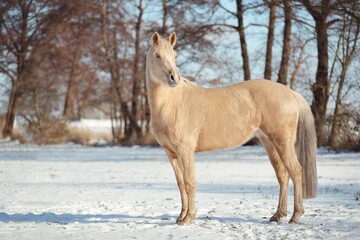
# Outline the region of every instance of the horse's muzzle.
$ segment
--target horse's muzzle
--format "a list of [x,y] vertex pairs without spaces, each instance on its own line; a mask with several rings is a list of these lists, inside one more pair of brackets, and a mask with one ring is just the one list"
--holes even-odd
[[170,74],[168,82],[168,85],[171,87],[176,87],[179,82],[180,78],[178,74]]

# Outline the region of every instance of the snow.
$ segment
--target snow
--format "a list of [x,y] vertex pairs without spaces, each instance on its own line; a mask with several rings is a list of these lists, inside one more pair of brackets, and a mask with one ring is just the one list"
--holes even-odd
[[111,132],[111,127],[112,127],[110,119],[82,119],[78,121],[72,121],[68,123],[68,126],[73,127],[75,127],[85,129],[89,131],[90,130],[96,132],[96,131],[101,132]]
[[279,223],[269,223],[269,219],[276,210],[278,195],[278,186],[274,172],[264,150],[260,147],[244,147],[223,151],[196,154],[197,196],[196,194],[197,218],[188,226],[179,226],[175,224],[176,218],[180,211],[180,199],[173,171],[161,148],[139,147],[126,148],[122,147],[111,147],[93,148],[70,144],[42,147],[3,141],[0,145],[0,239],[168,239],[358,239],[360,232],[360,153],[340,153],[328,152],[324,149],[318,150],[318,198],[305,201],[305,214],[300,218],[302,225],[292,225],[287,223],[291,216],[293,208],[293,195],[290,189],[288,216]]

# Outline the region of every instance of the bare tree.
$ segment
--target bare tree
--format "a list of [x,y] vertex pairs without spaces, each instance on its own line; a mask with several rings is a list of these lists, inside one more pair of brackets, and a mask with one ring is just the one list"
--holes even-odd
[[291,0],[283,0],[285,21],[283,37],[283,44],[282,55],[279,72],[278,75],[278,79],[277,81],[282,84],[287,85],[287,80],[288,66],[290,55],[291,46],[290,45],[291,28],[292,14]]
[[168,14],[168,0],[162,0],[162,6],[163,14],[161,30],[159,32],[162,36],[166,36],[167,32],[167,28]]
[[[360,25],[359,19],[355,20],[352,16],[345,15],[345,16],[342,22],[342,27],[340,31],[338,48],[336,52],[336,57],[340,63],[341,69],[340,75],[338,81],[338,88],[336,96],[335,105],[331,127],[331,129],[328,141],[329,146],[336,147],[336,137],[338,130],[340,124],[339,115],[342,99],[342,94],[347,72],[355,54],[357,47],[357,43],[359,39]],[[355,7],[351,9],[355,9]]]
[[313,99],[312,107],[314,115],[317,134],[318,143],[321,145],[325,144],[324,127],[326,123],[326,114],[327,104],[329,96],[329,87],[330,85],[328,77],[328,63],[329,59],[328,50],[328,18],[335,7],[336,3],[332,1],[328,0],[321,0],[320,4],[313,3],[308,0],[301,0],[301,1],[315,21],[315,28],[317,45],[318,57],[318,62],[316,76],[316,82],[312,85]]
[[238,25],[236,29],[238,31],[240,40],[241,51],[243,63],[244,79],[245,80],[249,80],[251,79],[251,75],[249,59],[247,49],[247,45],[246,41],[244,24],[243,17],[243,12],[244,14],[242,0],[236,0],[237,10],[236,15],[238,23]]
[[274,32],[275,26],[276,14],[277,0],[271,0],[270,2],[266,1],[270,11],[269,12],[269,17],[268,32],[267,39],[266,52],[265,67],[264,74],[264,78],[267,79],[271,80],[272,66],[272,51],[274,40]]
[[[121,110],[120,113],[123,119],[124,137],[122,140],[123,143],[128,144],[138,143],[142,135],[142,130],[138,121],[139,119],[141,91],[141,75],[139,72],[139,67],[143,59],[141,54],[140,41],[141,26],[143,10],[142,2],[141,0],[137,6],[138,10],[140,11],[134,24],[135,37],[134,42],[134,53],[132,61],[126,57],[121,60],[120,51],[122,50],[127,51],[128,45],[125,44],[125,49],[120,49],[122,44],[118,39],[118,35],[119,26],[121,26],[123,36],[130,37],[130,34],[126,32],[126,25],[130,24],[113,15],[109,16],[108,11],[111,10],[111,15],[113,11],[120,11],[116,6],[116,4],[112,6],[108,5],[106,0],[103,0],[102,5],[102,17],[101,26],[103,45],[107,62],[107,68],[110,74],[111,81],[114,87]],[[126,86],[127,75],[129,75],[131,80],[129,84],[131,87]],[[127,72],[128,65],[132,66],[132,70]],[[110,17],[114,18],[112,22],[109,21]],[[119,13],[121,16],[127,13]],[[132,103],[129,108],[128,102]]]
[[247,10],[244,5],[242,0],[236,0],[236,11],[231,10],[227,8],[218,0],[217,2],[216,0],[216,6],[217,6],[228,14],[236,19],[237,23],[237,25],[232,25],[225,22],[226,23],[220,23],[208,24],[205,26],[210,27],[216,27],[229,28],[235,30],[239,34],[239,38],[241,53],[241,57],[243,64],[242,68],[244,76],[244,80],[250,80],[251,78],[250,62],[249,58],[248,53],[245,30],[244,21],[243,17],[246,10]]
[[[330,82],[328,69],[329,65],[329,55],[328,51],[329,41],[329,34],[328,33],[329,27],[338,22],[341,21],[341,15],[344,13],[349,13],[349,15],[355,17],[358,21],[358,9],[356,13],[351,11],[352,8],[356,8],[359,3],[355,0],[346,0],[348,1],[338,0],[334,1],[328,0],[323,0],[319,3],[315,3],[308,0],[301,0],[302,3],[313,18],[315,22],[315,28],[317,45],[318,61],[315,83],[312,85],[313,99],[312,107],[315,119],[318,141],[320,145],[326,145],[328,142],[325,135],[324,127],[326,124],[326,113],[328,100],[329,98]],[[333,15],[336,17],[329,18]]]
[[[132,77],[133,79],[132,100],[131,111],[132,119],[137,120],[139,111],[138,110],[140,99],[140,83],[141,85],[139,70],[139,64],[142,59],[141,55],[140,40],[140,35],[142,28],[143,14],[144,12],[142,0],[140,0],[137,6],[138,12],[137,18],[135,24],[135,44],[134,48],[135,48],[134,60]],[[138,140],[141,138],[142,133],[137,121],[132,121],[131,124],[130,135],[131,141],[135,141],[136,137]],[[131,136],[135,133],[137,137]]]
[[300,33],[300,35],[296,35],[293,37],[291,49],[292,49],[292,53],[290,57],[290,62],[292,62],[293,69],[292,70],[290,74],[289,87],[294,90],[295,90],[296,86],[296,79],[299,74],[301,70],[301,68],[304,62],[305,61],[310,58],[311,55],[305,51],[306,45],[313,39],[309,39],[305,41],[303,41],[303,40]]
[[[222,1],[182,1],[164,0],[156,2],[141,0],[91,0],[87,1],[43,0],[3,0],[0,9],[0,76],[6,80],[1,83],[9,97],[4,132],[6,137],[10,135],[15,116],[20,116],[31,122],[31,130],[39,136],[52,128],[50,122],[76,119],[100,111],[102,117],[110,116],[113,120],[113,132],[116,142],[129,144],[141,141],[149,130],[149,117],[144,79],[145,57],[149,36],[156,30],[165,38],[172,31],[176,31],[178,35],[176,50],[180,53],[177,62],[183,76],[208,84],[226,84],[230,81],[238,81],[239,74],[243,74],[245,81],[251,78],[250,60],[263,63],[265,54],[264,78],[271,79],[271,73],[276,70],[278,74],[278,81],[284,84],[289,80],[291,88],[295,88],[295,83],[303,74],[307,74],[307,79],[311,79],[312,69],[303,67],[313,54],[305,46],[315,38],[318,52],[317,57],[318,63],[315,82],[312,86],[313,102],[312,107],[315,117],[320,144],[333,144],[333,136],[342,131],[341,126],[336,124],[341,118],[350,74],[352,54],[356,56],[358,41],[354,41],[359,4],[354,0],[321,0],[317,1],[303,0],[294,1],[282,0],[232,1],[233,10]],[[266,26],[266,30],[257,33],[266,35],[261,48],[252,56],[248,50],[249,32]],[[329,95],[334,97],[335,107],[329,139],[324,134],[324,124],[328,123],[326,112]],[[332,66],[329,62],[328,47],[333,47],[332,40],[339,35],[339,48]],[[275,26],[279,21],[284,23],[281,48],[276,45]],[[245,16],[249,14],[262,14],[267,13],[265,24],[256,18],[247,24]],[[279,68],[274,69],[273,57],[277,57],[274,52],[275,47],[282,50]],[[239,45],[227,39],[227,35],[239,35]],[[284,18],[275,18],[279,7],[284,7]],[[243,63],[243,67],[235,66],[234,57]],[[240,49],[241,55],[227,54],[223,53],[237,53]],[[309,22],[306,11],[313,17]],[[334,90],[333,95],[330,90],[330,84]]]
[[81,59],[84,49],[84,43],[89,35],[85,35],[85,29],[90,28],[89,24],[84,24],[81,16],[76,16],[76,15],[71,18],[69,23],[64,26],[63,30],[65,30],[61,33],[60,39],[66,38],[66,48],[64,51],[68,52],[67,57],[69,67],[68,79],[67,84],[67,88],[63,113],[64,119],[77,119],[79,116],[79,110],[76,114],[75,108],[76,98],[79,94],[77,78],[80,74],[79,67],[80,69]]
[[0,71],[4,74],[11,80],[11,85],[3,135],[5,137],[11,135],[15,118],[17,102],[22,93],[22,87],[26,86],[27,77],[32,71],[30,66],[34,59],[33,58],[47,40],[49,41],[54,26],[62,20],[67,14],[71,14],[71,10],[73,6],[71,3],[55,2],[49,0],[41,1],[31,1],[19,0],[15,1],[5,0],[2,6],[2,12],[0,17],[1,31],[0,39],[2,47],[2,58],[0,64]]
[[[111,38],[113,41],[113,43],[110,42],[110,36],[116,36],[115,30],[109,27],[108,10],[108,5],[106,0],[102,0],[102,6],[101,26],[103,45],[105,52],[105,58],[107,62],[107,68],[110,74],[111,83],[115,90],[118,101],[120,105],[121,113],[123,116],[125,124],[129,120],[131,121],[130,117],[130,112],[126,103],[124,99],[123,88],[123,82],[121,81],[120,70],[118,55],[118,42],[116,41],[116,37]],[[114,109],[113,117],[116,117],[116,103]],[[112,34],[109,33],[108,29],[112,30]]]
[[[194,63],[201,65],[201,69],[204,65],[211,66],[214,64],[216,56],[213,56],[214,48],[214,43],[213,39],[217,37],[221,31],[216,24],[212,24],[214,15],[215,4],[211,1],[199,1],[186,0],[182,1],[166,1],[166,5],[161,6],[163,11],[162,25],[154,24],[155,26],[145,31],[151,36],[150,32],[164,29],[164,23],[166,31],[162,36],[165,37],[172,31],[176,31],[178,38],[176,49],[180,54],[177,63],[180,69],[184,69],[185,65],[191,64],[189,58]],[[188,76],[184,75],[192,80],[196,79],[196,75]],[[187,56],[188,59],[185,59],[180,56]]]

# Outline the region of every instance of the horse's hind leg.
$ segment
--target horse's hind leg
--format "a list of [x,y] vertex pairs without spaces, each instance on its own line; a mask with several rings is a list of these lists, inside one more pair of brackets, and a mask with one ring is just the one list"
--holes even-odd
[[290,141],[286,141],[285,143],[280,144],[276,144],[276,148],[279,155],[283,163],[286,167],[289,173],[291,179],[294,185],[294,212],[289,222],[290,223],[300,223],[299,218],[303,215],[304,211],[303,203],[302,184],[302,168],[300,164],[297,159],[294,143]]
[[165,151],[170,161],[174,171],[178,186],[180,192],[181,198],[182,207],[181,212],[177,219],[177,223],[180,223],[186,216],[188,212],[188,197],[185,188],[184,180],[182,172],[183,172],[183,167],[179,161],[175,153],[168,149],[164,148]]
[[272,165],[275,171],[280,187],[278,207],[276,212],[270,219],[270,221],[279,222],[281,218],[286,217],[287,215],[287,203],[288,195],[289,175],[287,169],[282,162],[273,144],[270,142],[266,136],[261,136],[259,139],[262,145],[263,145],[267,152]]

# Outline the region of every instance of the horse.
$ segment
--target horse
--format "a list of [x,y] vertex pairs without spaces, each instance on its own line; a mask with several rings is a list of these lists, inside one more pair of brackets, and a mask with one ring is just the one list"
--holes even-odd
[[278,205],[277,210],[270,220],[276,222],[287,215],[287,203],[289,178],[293,181],[294,189],[294,211],[289,223],[300,224],[299,218],[304,214],[303,199],[316,197],[317,181],[316,156],[317,143],[314,120],[309,104],[300,94],[281,84],[262,79],[245,81],[237,84],[218,88],[204,88],[180,76],[176,66],[176,52],[174,48],[176,41],[176,32],[171,33],[168,39],[162,39],[156,31],[151,38],[151,43],[146,60],[146,75],[147,93],[151,117],[150,125],[155,138],[164,150],[172,166],[180,193],[182,207],[176,222],[180,225],[187,225],[196,217],[195,200],[195,167],[194,156],[195,152],[233,148],[243,144],[253,137],[257,137],[265,149],[275,171],[280,188]]

